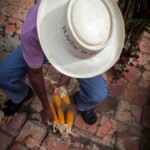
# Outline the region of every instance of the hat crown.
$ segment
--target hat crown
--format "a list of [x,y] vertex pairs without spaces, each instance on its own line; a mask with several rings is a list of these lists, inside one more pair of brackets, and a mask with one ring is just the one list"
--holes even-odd
[[103,0],[71,0],[68,6],[68,20],[72,33],[78,42],[85,47],[91,47],[87,49],[94,50],[99,50],[106,46],[106,45],[110,39],[111,35],[112,29],[111,15],[109,10],[107,6],[104,2]]

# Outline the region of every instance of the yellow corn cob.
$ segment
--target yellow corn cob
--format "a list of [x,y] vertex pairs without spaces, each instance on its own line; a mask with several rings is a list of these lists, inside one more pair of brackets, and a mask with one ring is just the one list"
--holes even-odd
[[59,121],[54,107],[52,103],[50,103],[50,107],[52,111],[54,118],[54,123],[57,124],[59,123]]
[[61,124],[65,124],[65,120],[63,111],[60,107],[59,109],[58,107],[57,112],[59,120],[60,125]]
[[67,112],[66,119],[66,124],[70,126],[74,125],[73,124],[73,112],[70,108]]
[[67,96],[63,96],[62,99],[65,104],[69,105],[70,104],[70,100],[69,96],[65,95]]
[[57,95],[53,95],[53,97],[56,108],[59,108],[61,105],[61,101],[59,96]]

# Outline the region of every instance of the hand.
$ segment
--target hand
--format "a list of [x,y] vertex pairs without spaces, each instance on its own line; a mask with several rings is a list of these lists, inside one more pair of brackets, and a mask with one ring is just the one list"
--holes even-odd
[[51,125],[54,120],[54,117],[52,112],[50,108],[48,107],[49,108],[44,108],[41,113],[41,117],[43,121],[46,125]]
[[66,88],[67,87],[69,83],[71,78],[65,75],[62,75],[58,83],[54,85],[57,87],[65,86],[64,87]]

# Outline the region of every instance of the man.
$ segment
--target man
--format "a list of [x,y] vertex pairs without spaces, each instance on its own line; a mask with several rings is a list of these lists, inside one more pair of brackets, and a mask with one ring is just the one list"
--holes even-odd
[[[98,75],[111,67],[117,59],[120,54],[124,37],[116,37],[116,32],[118,36],[120,31],[124,32],[122,21],[120,16],[118,17],[118,12],[113,12],[113,9],[106,7],[104,3],[97,0],[92,1],[88,0],[78,0],[75,4],[75,0],[71,0],[68,4],[68,0],[60,1],[46,0],[39,4],[35,5],[29,12],[22,28],[21,45],[15,50],[4,60],[0,64],[0,88],[2,88],[10,98],[6,105],[7,107],[3,109],[5,115],[11,115],[15,113],[23,102],[32,97],[33,93],[31,88],[22,80],[27,73],[31,84],[31,85],[42,103],[43,109],[41,113],[42,120],[47,124],[53,121],[53,117],[52,112],[49,106],[48,100],[45,89],[42,68],[42,64],[49,60],[56,69],[63,73],[58,84],[56,84],[56,87],[67,85],[71,77],[76,77],[80,85],[80,91],[74,95],[74,100],[84,120],[88,124],[93,124],[98,120],[94,109],[100,102],[106,98],[107,92],[106,84],[101,75]],[[115,19],[120,21],[120,23],[116,25],[112,22],[109,10],[113,14]],[[111,55],[108,54],[110,46],[115,49]],[[118,9],[114,2],[109,2],[113,7]],[[65,16],[68,16],[68,22],[65,21]],[[89,18],[93,20],[88,24]],[[56,29],[57,23],[59,30]],[[92,13],[88,13],[90,9]],[[121,29],[117,29],[120,25]],[[111,30],[113,25],[113,31]],[[81,41],[77,41],[81,39]]]

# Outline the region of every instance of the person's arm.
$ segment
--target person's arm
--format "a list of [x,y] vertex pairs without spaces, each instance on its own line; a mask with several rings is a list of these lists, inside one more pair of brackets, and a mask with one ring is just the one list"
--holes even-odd
[[42,67],[40,68],[34,69],[29,67],[28,72],[28,76],[31,84],[34,90],[39,98],[42,104],[43,108],[43,109],[41,113],[42,120],[47,124],[50,124],[54,119],[52,112],[50,108],[46,92],[45,87],[43,74]]

